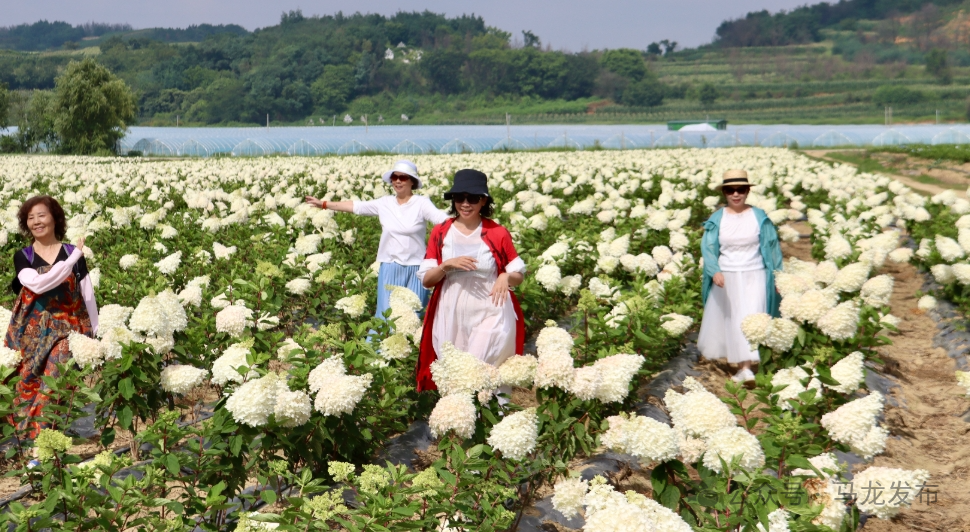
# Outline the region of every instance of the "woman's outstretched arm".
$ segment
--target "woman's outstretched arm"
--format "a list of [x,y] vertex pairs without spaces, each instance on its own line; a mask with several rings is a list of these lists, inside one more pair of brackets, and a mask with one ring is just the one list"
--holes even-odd
[[319,208],[324,208],[324,203],[326,203],[326,209],[336,211],[354,213],[354,201],[325,202],[323,201],[311,196],[305,196],[305,202]]

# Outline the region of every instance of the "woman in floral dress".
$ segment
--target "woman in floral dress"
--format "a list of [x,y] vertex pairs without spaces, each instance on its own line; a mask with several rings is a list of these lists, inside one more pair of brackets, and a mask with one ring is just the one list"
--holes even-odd
[[16,276],[11,283],[11,289],[18,295],[5,338],[5,346],[21,353],[21,361],[18,370],[20,378],[15,387],[15,416],[10,420],[22,435],[32,439],[44,428],[52,426],[51,420],[44,418],[44,409],[51,401],[43,376],[56,377],[60,375],[57,365],[71,362],[68,337],[74,332],[93,337],[96,332],[98,313],[92,284],[83,253],[84,237],[79,238],[76,246],[61,243],[66,231],[65,213],[55,199],[49,196],[37,196],[27,200],[18,212],[20,230],[31,240],[31,245],[16,252],[13,258]]

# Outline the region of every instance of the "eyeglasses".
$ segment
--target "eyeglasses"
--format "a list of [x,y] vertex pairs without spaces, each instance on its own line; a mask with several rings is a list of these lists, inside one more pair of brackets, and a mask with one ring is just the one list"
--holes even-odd
[[411,176],[410,176],[403,174],[392,174],[389,179],[393,182],[394,181],[407,181],[411,179]]
[[738,193],[743,195],[749,192],[750,187],[746,186],[734,187],[730,186],[726,186],[722,188],[725,195],[732,195]]
[[461,204],[466,202],[470,204],[476,204],[480,202],[483,196],[478,194],[455,194],[451,197],[455,204]]

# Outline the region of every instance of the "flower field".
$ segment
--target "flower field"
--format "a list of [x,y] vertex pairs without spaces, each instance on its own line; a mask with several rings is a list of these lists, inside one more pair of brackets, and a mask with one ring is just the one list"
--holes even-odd
[[[220,159],[171,161],[54,157],[0,157],[0,252],[8,258],[27,243],[18,233],[16,211],[24,199],[42,192],[59,198],[68,214],[70,242],[83,235],[101,312],[98,339],[75,335],[69,343],[75,362],[49,383],[58,404],[44,410],[54,427],[36,438],[40,467],[25,469],[35,450],[8,443],[2,464],[8,475],[34,486],[33,495],[9,504],[0,517],[22,531],[50,527],[68,530],[512,530],[525,509],[547,494],[562,516],[583,515],[586,530],[855,530],[863,513],[887,520],[913,501],[849,501],[839,492],[845,468],[833,451],[851,452],[866,460],[883,452],[889,432],[880,422],[885,397],[865,389],[865,368],[899,323],[888,309],[894,278],[879,272],[886,262],[926,262],[947,296],[969,307],[970,203],[947,196],[927,200],[889,179],[809,160],[785,149],[742,149],[488,154],[416,157],[428,196],[439,204],[455,170],[471,167],[486,172],[500,222],[508,227],[529,270],[518,292],[535,348],[495,369],[456,349],[445,350],[431,368],[440,392],[417,394],[413,374],[421,331],[418,298],[406,289],[393,290],[389,322],[371,317],[376,303],[378,220],[319,210],[302,203],[306,194],[328,200],[371,199],[388,193],[379,175],[394,162],[388,157]],[[637,388],[681,350],[701,319],[699,228],[722,198],[712,188],[728,168],[746,168],[755,183],[748,202],[766,210],[784,240],[800,239],[791,222],[806,219],[812,230],[812,262],[789,259],[776,278],[783,316],[754,315],[745,320],[743,332],[763,357],[754,389],[728,384],[724,401],[692,377],[663,398],[671,424],[633,413]],[[630,454],[650,471],[650,489],[623,492],[607,477],[583,478],[572,469],[576,460],[607,450]],[[385,462],[383,450],[417,420],[426,420],[439,445],[431,458],[410,468]],[[855,476],[880,485],[905,483],[915,489],[928,481],[927,471],[871,467]],[[0,348],[0,414],[11,416],[18,353]],[[98,437],[71,438],[70,425],[92,411]],[[515,386],[512,403],[502,407],[494,393],[499,386]],[[902,246],[901,228],[919,238],[918,252]],[[0,314],[7,317],[15,294],[3,291]],[[3,438],[12,443],[24,436],[3,423]],[[9,284],[14,270],[5,268],[0,283]]]

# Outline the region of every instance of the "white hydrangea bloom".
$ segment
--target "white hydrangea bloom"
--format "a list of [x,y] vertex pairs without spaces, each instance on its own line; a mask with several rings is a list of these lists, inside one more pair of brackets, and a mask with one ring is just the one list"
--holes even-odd
[[937,283],[945,285],[955,282],[956,278],[950,266],[946,264],[935,264],[930,269],[932,274]]
[[525,458],[535,449],[538,436],[538,419],[535,406],[506,416],[498,423],[493,426],[490,435],[487,439],[487,443],[497,450],[502,452],[503,457],[514,460],[521,460]]
[[823,285],[829,285],[833,283],[838,273],[839,269],[835,262],[830,260],[829,260],[818,263],[812,273],[812,275],[814,282]]
[[675,459],[680,452],[678,444],[678,433],[671,427],[652,418],[632,414],[628,416],[624,414],[607,418],[609,429],[600,437],[603,445],[616,452],[631,454],[645,462],[664,462]]
[[942,235],[936,235],[934,243],[937,250],[946,262],[951,263],[965,256],[965,252],[956,240]]
[[704,455],[703,464],[707,467],[718,472],[722,472],[721,460],[729,464],[735,457],[740,457],[740,468],[750,471],[756,469],[764,465],[765,461],[764,452],[756,437],[743,428],[734,426],[721,429],[710,436],[707,441],[708,448]]
[[156,297],[151,296],[147,296],[142,298],[137,306],[131,315],[129,322],[129,328],[134,331],[142,332],[148,335],[157,336],[161,336],[171,332],[171,329],[168,323],[168,316],[165,308],[160,300]]
[[538,356],[538,361],[535,380],[535,385],[541,388],[545,388],[553,386],[568,390],[572,382],[574,374],[574,363],[571,354],[573,343],[572,338],[567,331],[555,326],[554,321],[551,326],[547,325],[539,334],[536,341]]
[[[864,446],[869,448],[864,449],[863,459],[868,459],[882,451],[878,446],[880,433],[886,431],[876,425],[877,416],[883,411],[883,395],[877,391],[873,391],[865,397],[848,402],[837,409],[822,416],[821,425],[826,429],[833,440],[849,445],[853,448],[859,450]],[[885,441],[883,436],[882,440],[883,446]]]
[[394,360],[407,358],[411,353],[411,345],[404,333],[397,333],[389,336],[381,341],[380,353],[382,357],[388,360]]
[[428,421],[432,435],[437,438],[445,435],[450,431],[454,431],[457,436],[464,439],[470,438],[474,433],[477,414],[476,409],[470,394],[450,394],[441,398],[434,407]]
[[573,379],[569,387],[568,391],[581,400],[590,400],[595,399],[597,390],[600,386],[602,380],[602,376],[597,368],[593,366],[586,366],[575,369]]
[[918,301],[917,305],[918,309],[924,312],[935,308],[937,303],[936,299],[932,296],[928,295],[923,295]]
[[797,336],[800,329],[797,323],[785,318],[773,318],[766,334],[763,344],[774,351],[782,353],[786,352],[790,350]]
[[236,371],[240,367],[248,367],[247,356],[250,351],[250,347],[244,343],[238,343],[232,345],[224,351],[222,355],[214,361],[212,369],[212,383],[218,386],[224,386],[230,382],[241,383],[247,378],[251,378],[257,374],[253,371],[249,371],[245,376]]
[[737,422],[727,405],[716,396],[708,391],[692,377],[687,377],[684,381],[684,387],[688,389],[687,393],[681,394],[671,389],[667,390],[664,400],[675,428],[681,431],[686,435],[700,437],[706,439],[721,429],[736,426]]
[[[778,370],[772,377],[771,382],[772,386],[787,386],[776,394],[779,399],[779,405],[786,410],[790,410],[792,407],[788,400],[791,399],[798,399],[798,395],[808,389],[813,388],[820,391],[822,386],[819,380],[813,378],[806,387],[801,382],[810,376],[807,371],[801,367],[796,366],[791,368],[786,368]],[[819,395],[818,391],[815,395]]]
[[304,277],[299,277],[286,283],[285,287],[288,292],[295,295],[302,295],[309,291],[312,285],[310,280]]
[[[134,310],[133,308],[114,304],[108,304],[99,309],[98,315],[99,325],[98,336],[101,337],[108,331],[118,327],[125,327]],[[0,317],[0,321],[9,322],[9,318],[4,321]]]
[[508,357],[498,368],[501,385],[508,386],[531,387],[534,383],[538,363],[538,359],[534,356],[530,355]]
[[859,351],[855,351],[839,361],[831,367],[831,377],[839,383],[837,386],[828,386],[835,391],[844,394],[851,393],[858,389],[865,377],[864,362],[863,354]]
[[278,388],[280,384],[280,377],[275,373],[271,372],[260,378],[248,381],[237,387],[227,400],[225,406],[236,422],[253,427],[259,427],[266,424],[270,415],[274,413]]
[[136,265],[139,259],[138,255],[132,254],[127,254],[122,256],[119,260],[119,266],[123,271],[127,271],[130,268]]
[[662,267],[666,265],[671,261],[673,257],[673,253],[669,247],[661,245],[653,248],[651,254],[653,258],[658,265]]
[[237,304],[228,306],[217,313],[215,322],[217,332],[223,332],[228,334],[233,337],[240,337],[253,323],[253,311],[244,306]]
[[291,338],[286,338],[277,350],[277,357],[281,360],[286,360],[290,358],[305,358],[305,352],[304,348]]
[[341,310],[350,317],[360,317],[366,310],[366,296],[359,294],[357,294],[339,299],[335,304],[335,308]]
[[752,348],[755,349],[759,346],[765,344],[772,321],[772,317],[765,313],[757,313],[746,316],[741,323],[741,329],[743,334]]
[[796,304],[791,318],[804,323],[816,323],[826,313],[838,305],[838,292],[832,289],[825,289],[823,290],[810,290],[798,296]]
[[155,266],[161,274],[170,275],[176,271],[181,262],[182,251],[179,250],[164,258],[155,264]]
[[284,427],[296,427],[305,424],[310,418],[312,411],[312,402],[309,396],[303,391],[291,391],[287,389],[282,389],[277,395],[274,410],[276,423]]
[[216,259],[221,260],[227,259],[237,251],[237,246],[225,246],[217,242],[213,242],[213,253]]
[[841,259],[850,256],[853,251],[852,246],[849,242],[843,235],[836,233],[829,238],[825,246],[825,255],[826,259]]
[[599,376],[598,382],[595,391],[595,398],[605,403],[620,402],[626,398],[629,392],[630,383],[645,361],[642,355],[628,354],[615,354],[596,361],[593,365]]
[[438,357],[430,366],[433,379],[442,395],[447,395],[455,393],[472,394],[484,390],[492,390],[498,386],[498,370],[492,366],[480,360],[473,355],[458,349],[450,342],[445,342],[441,347]]
[[337,416],[343,414],[351,414],[369,387],[373,379],[373,375],[366,373],[362,375],[331,375],[317,393],[314,405],[315,409],[327,416]]
[[[825,453],[808,459],[811,464],[822,473],[822,479],[827,479],[837,474],[845,469],[845,465],[837,459],[834,453]],[[791,476],[800,476],[817,477],[816,473],[810,469],[803,469],[799,468],[791,471]]]
[[[908,507],[918,498],[915,494],[930,480],[930,473],[925,470],[907,470],[875,466],[871,466],[853,477],[853,483],[857,486],[863,486],[876,489],[868,493],[872,495],[868,497],[862,496],[858,497],[856,504],[861,511],[875,516],[882,519],[889,519],[899,513],[903,508]],[[910,490],[908,497],[892,496],[896,489]]]
[[79,365],[95,367],[100,366],[103,362],[101,342],[95,339],[90,338],[85,335],[75,332],[71,332],[68,338],[69,342],[69,349],[74,359]]
[[892,262],[902,264],[907,263],[911,260],[914,253],[912,249],[905,247],[901,247],[896,249],[889,253],[888,257]]
[[189,306],[200,307],[201,305],[203,293],[202,287],[197,285],[189,285],[177,294],[178,299],[182,305],[186,307]]
[[536,280],[546,291],[553,292],[557,291],[562,278],[560,268],[555,264],[547,264],[542,266],[536,271],[535,278]]
[[967,391],[967,395],[970,396],[970,372],[956,371],[955,376],[958,384],[964,387]]
[[836,276],[834,281],[831,285],[832,288],[841,292],[854,292],[860,290],[863,285],[868,279],[870,269],[869,265],[861,262],[857,262],[846,266],[839,271]]
[[583,500],[589,488],[588,482],[578,477],[573,478],[565,478],[558,481],[554,487],[554,494],[552,500],[553,508],[558,511],[565,517],[569,519],[577,516],[583,505]]
[[852,300],[841,303],[833,309],[829,311],[817,321],[817,325],[821,331],[832,339],[837,341],[846,340],[856,335],[858,329],[859,317],[859,306],[856,301]]
[[178,364],[166,366],[162,371],[160,377],[160,382],[162,389],[168,392],[182,395],[186,394],[198,386],[204,383],[208,376],[207,370],[188,365],[181,365]]
[[577,274],[578,275],[565,276],[561,278],[560,285],[560,290],[565,296],[570,296],[576,293],[582,285],[582,276]]
[[21,356],[20,352],[9,348],[4,345],[0,344],[0,366],[2,366],[11,369],[17,369],[21,361]]
[[670,336],[675,337],[683,335],[693,324],[693,319],[690,317],[674,313],[661,316],[662,321],[661,326]]
[[625,494],[618,493],[599,476],[591,481],[589,490],[584,500],[586,507],[586,523],[583,530],[594,531],[619,531],[623,530],[677,532],[691,532],[692,528],[675,513],[655,501],[630,490]]

